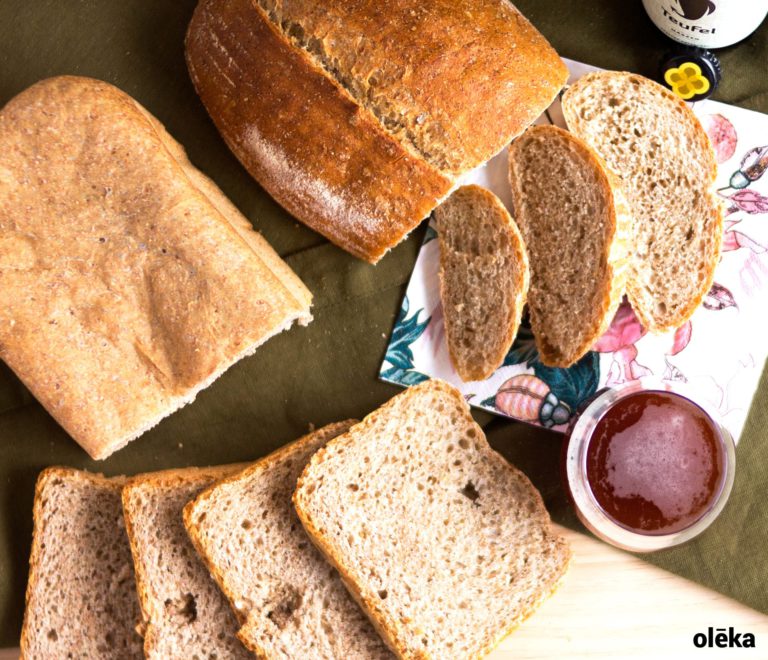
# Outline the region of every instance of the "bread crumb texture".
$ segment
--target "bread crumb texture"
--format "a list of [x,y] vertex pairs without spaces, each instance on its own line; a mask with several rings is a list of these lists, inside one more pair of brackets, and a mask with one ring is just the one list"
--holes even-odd
[[123,491],[123,505],[136,573],[138,591],[142,609],[145,658],[152,660],[187,660],[191,658],[239,660],[252,657],[236,637],[237,621],[226,600],[192,546],[183,524],[182,512],[185,505],[211,484],[245,467],[241,465],[212,468],[192,468],[153,473],[132,478]]
[[50,468],[41,473],[36,486],[34,510],[34,533],[20,656],[25,660],[47,660],[55,658],[92,658],[122,660],[143,658],[142,640],[135,630],[140,614],[130,550],[125,530],[120,496],[125,479],[104,477],[66,468]]
[[294,659],[388,659],[393,657],[364,614],[347,592],[337,572],[314,546],[301,525],[290,501],[298,478],[313,453],[332,438],[347,431],[353,422],[349,421],[324,427],[275,452],[244,471],[208,489],[185,508],[185,520],[190,536],[229,599],[241,625],[238,635],[245,645],[260,657]]
[[449,385],[435,380],[413,387],[399,395],[315,455],[301,476],[294,500],[300,518],[313,539],[344,576],[346,583],[392,648],[403,658],[474,658],[484,655],[536,608],[555,589],[566,569],[571,555],[567,543],[555,534],[540,496],[527,478],[491,449],[460,393]]
[[617,182],[594,151],[584,142],[566,131],[553,126],[534,126],[512,143],[509,154],[510,178],[516,218],[524,237],[532,272],[528,303],[529,315],[541,361],[549,366],[568,367],[584,355],[608,327],[624,294],[631,232],[631,217]]
[[529,269],[525,246],[519,230],[501,201],[489,191],[476,185],[460,186],[434,213],[440,248],[440,292],[445,322],[446,335],[451,361],[462,379],[467,381],[487,379],[501,365],[517,334],[529,284]]
[[643,326],[656,333],[680,327],[693,313],[711,287],[721,248],[723,228],[723,205],[713,190],[717,171],[714,151],[706,133],[691,109],[670,91],[649,79],[627,72],[598,72],[584,75],[563,96],[563,112],[569,128],[597,151],[620,180],[633,215],[633,236],[627,288],[628,297]]

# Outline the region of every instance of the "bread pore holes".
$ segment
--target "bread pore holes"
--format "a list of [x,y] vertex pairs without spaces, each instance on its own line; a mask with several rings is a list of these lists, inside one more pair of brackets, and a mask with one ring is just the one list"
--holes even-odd
[[476,488],[472,481],[468,481],[465,485],[460,491],[460,493],[471,501],[476,504],[480,496],[480,494]]
[[267,613],[267,618],[273,622],[278,628],[283,629],[293,615],[301,606],[303,602],[303,594],[297,589],[289,585],[284,585],[280,591],[269,605],[270,608]]
[[182,623],[193,623],[197,618],[197,604],[195,596],[190,593],[186,593],[175,599],[167,599],[163,602],[170,619]]

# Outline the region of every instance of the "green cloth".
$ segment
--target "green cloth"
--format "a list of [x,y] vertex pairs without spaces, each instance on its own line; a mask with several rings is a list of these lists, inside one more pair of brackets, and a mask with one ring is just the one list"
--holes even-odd
[[[255,459],[305,432],[308,426],[366,414],[400,390],[377,380],[379,366],[423,233],[423,228],[374,267],[353,259],[290,217],[254,183],[224,145],[196,96],[186,72],[182,42],[195,0],[4,0],[0,4],[0,105],[39,79],[59,74],[88,75],[114,83],[145,105],[187,149],[192,161],[215,181],[305,281],[315,296],[313,324],[272,338],[256,355],[237,364],[188,406],[104,462],[93,462],[58,426],[2,363],[0,370],[0,646],[16,646],[21,623],[31,535],[33,486],[40,469],[56,463],[114,474]],[[736,484],[726,511],[707,533],[684,547],[646,557],[653,563],[700,582],[768,613],[765,552],[768,547],[768,509],[762,500],[768,490],[768,444],[761,431],[768,426],[768,383],[764,383],[757,397],[739,448]],[[517,5],[565,56],[607,68],[624,68],[652,76],[668,43],[645,16],[640,2],[622,3],[606,0],[585,3],[560,0],[520,0]],[[477,413],[494,447],[525,470],[540,488],[556,520],[576,526],[559,484],[560,435]],[[768,113],[768,26],[764,26],[743,44],[719,52],[724,67],[724,79],[716,98]]]

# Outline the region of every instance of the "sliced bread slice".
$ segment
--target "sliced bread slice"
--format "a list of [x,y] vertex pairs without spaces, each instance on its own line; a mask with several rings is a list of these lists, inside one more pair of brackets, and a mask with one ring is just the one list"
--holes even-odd
[[137,476],[123,489],[122,498],[127,531],[130,541],[143,620],[145,658],[163,660],[198,658],[244,659],[253,657],[236,638],[237,622],[225,598],[194,551],[184,528],[182,515],[183,507],[204,489],[246,466],[238,465],[212,468],[191,468],[166,471]]
[[481,428],[474,422],[463,397],[454,387],[433,379],[402,392],[349,431],[316,453],[300,477],[294,499],[295,509],[311,538],[340,572],[350,590],[393,649],[403,658],[473,659],[486,653],[528,616],[557,587],[569,564],[570,550],[566,542],[555,534],[540,495],[527,478],[489,447]]
[[142,640],[134,628],[140,616],[130,549],[124,526],[121,502],[121,489],[126,482],[125,478],[108,479],[103,476],[60,467],[43,470],[37,481],[34,504],[34,531],[24,621],[21,637],[21,655],[22,659],[91,658],[123,660],[142,657]]
[[548,366],[568,367],[582,357],[609,326],[625,290],[631,223],[631,216],[615,177],[608,172],[601,160],[587,144],[562,129],[552,126],[534,126],[513,142],[509,151],[509,170],[515,214],[525,241],[532,273],[528,302],[530,321],[541,361]]
[[563,113],[570,129],[594,148],[621,179],[634,219],[633,251],[627,287],[629,300],[642,324],[653,333],[678,328],[691,316],[711,287],[721,248],[723,229],[723,207],[713,190],[717,170],[714,152],[706,133],[689,106],[664,87],[639,75],[623,72],[598,72],[584,75],[564,95],[562,101]]
[[489,377],[501,365],[517,334],[529,284],[528,261],[520,232],[502,202],[491,192],[477,185],[468,185],[458,189],[433,212],[437,227],[440,249],[440,289],[449,354],[456,371],[464,381],[481,380]]
[[281,449],[242,472],[208,489],[184,508],[184,519],[190,537],[232,605],[241,625],[238,636],[249,649],[264,658],[361,659],[392,658],[390,653],[366,618],[345,590],[338,575],[311,543],[291,507],[291,498],[299,475],[313,453],[330,439],[348,430],[353,421],[326,426]]

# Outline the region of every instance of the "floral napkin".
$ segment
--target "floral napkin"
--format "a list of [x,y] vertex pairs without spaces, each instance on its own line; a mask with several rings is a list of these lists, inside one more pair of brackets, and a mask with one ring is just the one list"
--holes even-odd
[[[502,366],[488,380],[465,383],[457,376],[448,356],[439,291],[439,250],[435,227],[430,224],[422,246],[380,370],[380,379],[407,387],[430,377],[439,377],[458,386],[470,404],[496,414],[562,431],[580,404],[600,389],[647,376],[684,383],[719,412],[728,428],[738,441],[768,353],[768,174],[768,116],[710,100],[692,105],[714,144],[718,165],[717,189],[727,205],[722,259],[716,270],[714,286],[690,321],[676,331],[661,335],[647,334],[626,302],[621,305],[608,331],[581,360],[568,369],[549,368],[540,362],[530,329],[524,323]],[[461,183],[477,183],[490,189],[510,208],[506,149],[485,165],[467,174]],[[558,98],[536,122],[565,126]],[[572,82],[595,67],[567,60]]]

